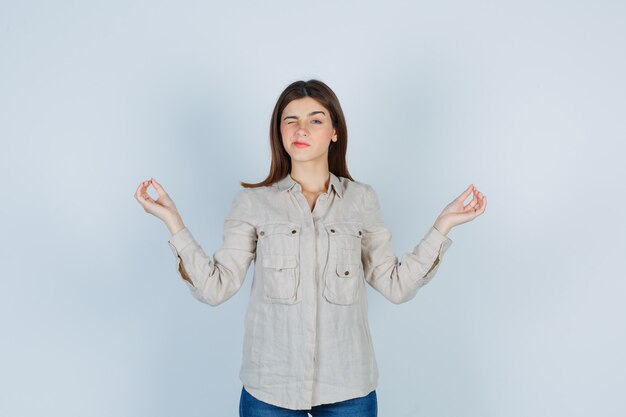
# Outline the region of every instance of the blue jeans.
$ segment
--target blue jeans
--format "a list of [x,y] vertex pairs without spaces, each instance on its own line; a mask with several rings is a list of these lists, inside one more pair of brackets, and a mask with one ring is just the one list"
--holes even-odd
[[346,417],[377,417],[377,399],[376,390],[371,391],[368,395],[339,402],[314,406],[309,410],[293,410],[269,404],[258,399],[253,396],[242,387],[239,410],[240,417],[306,417],[310,414],[313,417],[333,417],[337,416]]

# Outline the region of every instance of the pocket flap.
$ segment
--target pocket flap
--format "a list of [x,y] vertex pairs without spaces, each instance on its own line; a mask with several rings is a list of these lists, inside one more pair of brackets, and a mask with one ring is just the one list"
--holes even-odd
[[329,234],[330,235],[351,235],[357,237],[362,237],[362,228],[360,224],[356,223],[336,222],[338,223],[329,223],[324,226]]
[[347,278],[352,277],[356,275],[359,265],[360,264],[337,264],[336,268],[336,272],[338,276]]
[[276,234],[281,234],[293,236],[299,235],[300,231],[300,225],[296,223],[290,222],[283,222],[279,223],[269,223],[259,226],[258,227],[258,238],[264,238]]
[[271,255],[266,255],[263,259],[262,265],[265,267],[280,269],[287,268],[295,268],[297,265],[297,259],[295,255],[281,255],[269,254]]

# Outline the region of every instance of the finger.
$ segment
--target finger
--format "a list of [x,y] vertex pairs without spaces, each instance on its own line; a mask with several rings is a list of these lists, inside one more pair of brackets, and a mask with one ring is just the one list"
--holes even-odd
[[485,211],[487,204],[487,200],[486,196],[484,196],[482,197],[481,208],[480,212],[481,214]]
[[138,188],[141,189],[146,187],[149,186],[149,182],[151,181],[147,180],[145,181],[143,181],[140,183]]
[[145,208],[153,204],[156,204],[155,200],[146,192],[144,191],[140,196],[140,201]]
[[478,203],[475,199],[473,199],[464,207],[464,211],[473,211]]
[[459,201],[463,202],[471,193],[473,189],[473,184],[469,184],[471,185],[463,192],[458,196],[456,200]]
[[139,201],[141,200],[141,196],[143,192],[145,192],[146,183],[148,183],[145,180],[144,182],[140,183],[135,193],[135,198]]
[[486,205],[486,201],[484,197],[481,197],[479,203],[475,209],[475,213],[477,216],[483,213],[484,212]]
[[473,213],[474,211],[474,207],[473,207],[469,204],[462,209],[461,213],[467,214],[468,213]]
[[[471,206],[472,207],[478,203],[479,203],[479,201],[476,188],[474,187],[472,187],[472,196],[471,200],[467,203],[466,207],[469,206]],[[463,202],[465,200],[464,198]],[[467,198],[466,196],[465,198]]]
[[481,204],[482,196],[483,195],[478,189],[474,188],[473,192],[473,196],[472,201],[474,201],[479,205]]
[[142,197],[145,203],[152,204],[156,203],[155,202],[149,195],[146,195]]
[[144,181],[140,187],[139,194],[141,200],[144,201],[154,202],[154,201],[150,196],[147,191],[148,188],[150,184],[150,183],[149,179],[148,181]]
[[152,184],[155,188],[156,189],[159,196],[163,196],[167,195],[166,191],[163,188],[154,178],[151,178],[151,182]]

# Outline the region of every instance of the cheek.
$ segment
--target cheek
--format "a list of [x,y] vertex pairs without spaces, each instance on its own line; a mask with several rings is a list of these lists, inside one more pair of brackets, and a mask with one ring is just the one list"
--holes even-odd
[[281,134],[283,147],[286,149],[290,146],[289,145],[292,135],[289,131],[288,129],[281,129]]
[[282,126],[280,129],[281,134],[283,138],[288,138],[293,135],[293,128],[286,126]]
[[330,138],[331,135],[332,137],[332,131],[333,129],[331,125],[327,125],[323,126],[320,126],[319,131],[325,138]]

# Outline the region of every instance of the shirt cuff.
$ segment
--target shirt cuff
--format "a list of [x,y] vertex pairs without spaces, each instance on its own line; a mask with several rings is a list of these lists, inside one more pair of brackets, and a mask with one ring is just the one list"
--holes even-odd
[[175,256],[177,255],[185,249],[186,247],[195,242],[195,240],[189,229],[186,227],[175,233],[167,242]]
[[176,269],[180,276],[188,287],[190,289],[195,293],[196,289],[195,285],[190,282],[191,278],[182,265],[182,261],[181,252],[186,248],[193,248],[196,242],[190,231],[185,227],[173,235],[172,236],[168,243],[176,259]]
[[428,245],[432,250],[433,252],[437,252],[442,256],[454,241],[445,235],[433,226],[432,226],[425,235],[423,239]]

